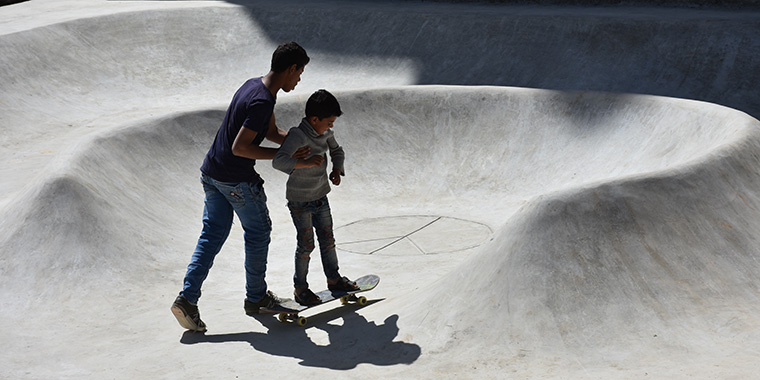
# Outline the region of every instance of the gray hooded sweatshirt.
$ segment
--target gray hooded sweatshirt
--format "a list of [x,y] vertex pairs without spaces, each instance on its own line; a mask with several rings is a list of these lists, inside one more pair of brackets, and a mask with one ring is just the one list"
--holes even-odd
[[298,127],[291,128],[286,139],[276,154],[272,162],[274,168],[289,174],[289,178],[287,182],[286,197],[289,201],[306,202],[318,200],[330,192],[330,186],[327,171],[328,162],[326,158],[320,167],[294,169],[298,159],[291,158],[294,152],[301,147],[308,145],[311,149],[311,156],[320,155],[325,156],[328,151],[334,168],[340,170],[341,176],[345,174],[343,166],[345,157],[343,149],[335,140],[333,131],[329,129],[322,135],[318,135],[305,117]]

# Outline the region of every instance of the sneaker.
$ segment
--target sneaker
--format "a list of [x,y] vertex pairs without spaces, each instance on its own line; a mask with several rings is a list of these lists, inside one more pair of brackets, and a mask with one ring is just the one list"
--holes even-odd
[[263,299],[257,302],[252,302],[245,298],[244,307],[246,314],[250,316],[259,314],[264,313],[270,313],[274,312],[265,309],[273,309],[280,305],[283,301],[272,292],[268,290]]
[[336,283],[332,284],[328,283],[328,289],[333,292],[347,292],[357,290],[360,288],[355,282],[348,279],[348,278],[344,276],[338,279]]
[[207,330],[204,322],[200,318],[199,311],[196,305],[192,305],[184,296],[180,295],[175,300],[171,307],[172,312],[181,326],[189,330],[199,332],[204,332]]
[[321,303],[321,298],[314,293],[309,289],[307,288],[300,291],[300,293],[297,289],[294,293],[296,301],[300,304],[304,306],[313,306]]

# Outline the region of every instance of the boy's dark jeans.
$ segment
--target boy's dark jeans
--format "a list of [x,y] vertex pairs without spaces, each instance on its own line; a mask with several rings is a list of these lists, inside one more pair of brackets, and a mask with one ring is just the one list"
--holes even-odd
[[307,278],[311,253],[315,247],[313,230],[315,231],[319,242],[323,269],[328,280],[335,280],[340,278],[336,251],[331,212],[328,200],[326,196],[318,200],[309,202],[299,202],[289,201],[288,205],[297,233],[297,246],[295,254],[295,265],[294,284],[296,288],[309,288]]

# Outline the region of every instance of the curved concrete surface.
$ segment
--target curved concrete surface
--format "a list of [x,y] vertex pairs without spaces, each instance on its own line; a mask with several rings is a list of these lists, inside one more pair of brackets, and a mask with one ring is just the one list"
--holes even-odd
[[[3,7],[0,16],[0,116],[4,165],[0,190],[0,303],[3,378],[46,379],[119,378],[258,378],[264,373],[313,378],[750,378],[758,371],[758,249],[755,233],[760,227],[760,129],[752,57],[759,47],[756,13],[702,12],[693,10],[484,6],[404,3],[282,2],[251,5],[211,2],[35,1]],[[272,48],[282,39],[297,39],[313,57],[299,89],[277,102],[278,123],[285,128],[299,121],[305,96],[321,86],[333,90],[346,110],[335,129],[348,154],[346,181],[330,195],[337,226],[350,226],[366,220],[386,220],[388,238],[420,230],[416,215],[468,221],[494,232],[489,240],[452,252],[431,255],[403,254],[425,244],[417,240],[395,245],[393,254],[339,253],[343,272],[353,277],[372,272],[383,278],[368,307],[316,310],[307,329],[284,325],[269,316],[253,320],[242,313],[242,231],[236,226],[205,284],[200,306],[208,334],[183,333],[169,312],[198,233],[202,198],[197,169],[238,83],[266,68]],[[289,293],[294,232],[284,202],[284,177],[261,161],[274,228],[268,275],[270,287],[281,296]],[[429,229],[426,236],[441,247],[462,242],[452,231]],[[739,110],[701,101],[566,89],[673,95],[725,104]],[[338,241],[361,241],[361,230],[337,228]],[[486,84],[498,86],[450,86],[446,84]]]

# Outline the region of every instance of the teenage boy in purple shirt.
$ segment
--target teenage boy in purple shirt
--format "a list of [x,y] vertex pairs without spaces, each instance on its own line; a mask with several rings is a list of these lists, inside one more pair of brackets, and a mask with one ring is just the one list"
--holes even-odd
[[[309,60],[305,50],[294,41],[279,45],[273,54],[269,73],[262,77],[249,79],[235,93],[222,123],[201,167],[201,180],[205,193],[202,231],[185,276],[183,289],[172,305],[171,310],[181,326],[189,330],[202,332],[206,330],[206,325],[200,318],[197,303],[201,295],[201,285],[206,278],[215,258],[230,232],[233,220],[233,214],[237,214],[244,231],[245,251],[246,290],[244,309],[248,316],[265,312],[281,303],[280,299],[267,289],[265,276],[271,227],[263,185],[264,181],[254,169],[256,160],[271,160],[277,152],[276,148],[260,147],[261,143],[265,138],[278,144],[283,144],[287,133],[276,126],[274,111],[278,91],[289,92],[295,88]],[[309,149],[305,146],[293,155],[297,158],[307,157]]]

